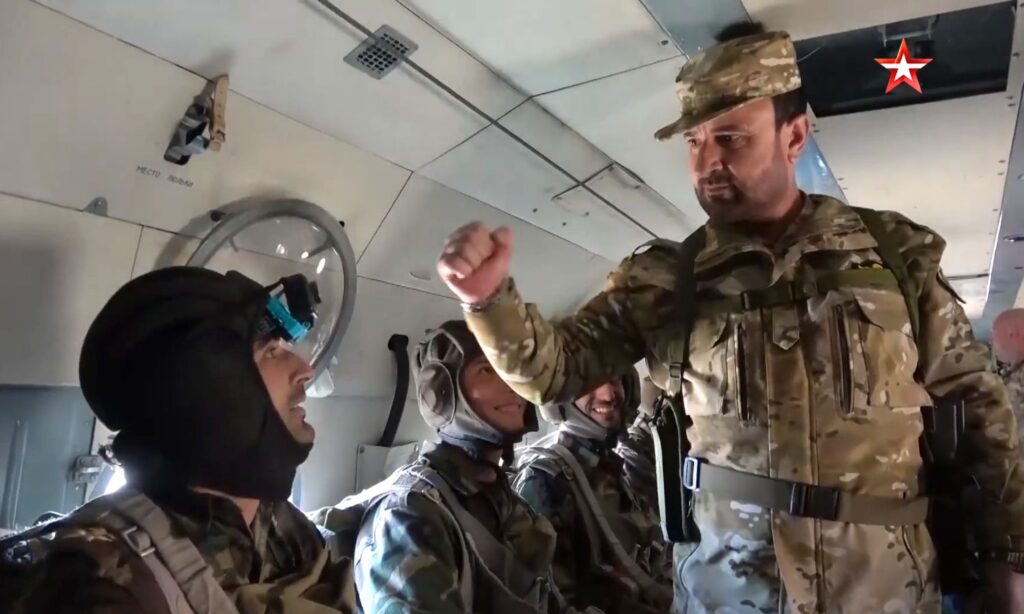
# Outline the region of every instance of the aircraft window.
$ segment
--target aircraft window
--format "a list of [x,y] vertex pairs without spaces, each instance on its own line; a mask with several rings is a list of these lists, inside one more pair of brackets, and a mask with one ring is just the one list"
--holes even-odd
[[188,266],[201,266],[222,272],[234,269],[264,284],[273,284],[283,277],[300,273],[317,284],[322,302],[318,305],[315,324],[303,339],[294,344],[293,349],[311,363],[317,375],[306,394],[312,397],[326,396],[334,390],[328,369],[351,319],[355,301],[356,283],[355,257],[341,223],[323,209],[309,202],[294,200],[277,200],[262,203],[226,207],[210,214],[217,224],[189,259]]
[[104,495],[114,493],[124,486],[126,482],[124,472],[121,467],[113,467],[111,476],[103,493]]

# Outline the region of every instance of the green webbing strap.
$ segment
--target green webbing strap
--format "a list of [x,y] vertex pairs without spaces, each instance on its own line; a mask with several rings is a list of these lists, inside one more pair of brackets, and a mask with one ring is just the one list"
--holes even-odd
[[[698,255],[704,249],[706,242],[706,231],[703,225],[686,238],[680,245],[680,264],[676,281],[675,290],[677,305],[675,312],[678,318],[680,355],[671,357],[670,374],[674,383],[678,382],[681,387],[682,377],[682,371],[689,360],[689,342],[697,312],[697,294],[695,264]],[[679,373],[673,372],[678,364]]]
[[682,487],[682,444],[686,439],[685,427],[682,422],[685,413],[682,389],[684,369],[689,359],[689,343],[697,311],[695,262],[706,243],[706,232],[702,225],[679,245],[677,279],[674,287],[675,301],[672,323],[666,333],[679,342],[669,344],[666,360],[669,373],[671,390],[666,391],[679,399],[682,411],[677,413],[672,405],[666,403],[658,413],[652,429],[656,460],[659,509],[663,534],[666,540],[672,542],[693,542],[700,538],[692,530],[687,518],[689,494]]
[[928,513],[928,499],[924,497],[906,499],[849,493],[833,487],[796,482],[749,473],[709,464],[695,457],[687,457],[684,466],[684,487],[689,490],[709,492],[718,498],[751,504],[796,516],[859,524],[900,526],[923,523]]
[[917,341],[920,329],[918,301],[920,290],[915,280],[910,274],[905,260],[898,244],[878,212],[874,210],[853,207],[858,214],[877,244],[876,250],[887,268],[891,269],[896,278],[905,300],[914,338]]
[[800,302],[816,296],[821,296],[832,290],[863,287],[878,288],[901,289],[898,280],[892,271],[884,269],[850,269],[821,274],[816,280],[803,282],[780,281],[769,287],[762,290],[748,291],[735,296],[701,302],[697,311],[702,315],[710,315],[720,313],[733,313],[761,309],[768,309],[778,306]]

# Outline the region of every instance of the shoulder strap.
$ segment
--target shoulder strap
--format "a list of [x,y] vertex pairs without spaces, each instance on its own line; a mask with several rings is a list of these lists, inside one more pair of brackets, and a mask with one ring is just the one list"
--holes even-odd
[[129,489],[123,489],[105,498],[105,505],[92,508],[82,520],[100,525],[115,533],[145,562],[167,598],[171,612],[176,614],[237,613],[236,607],[214,578],[210,568],[190,539],[175,535],[172,521],[166,513],[143,494]]
[[[467,548],[482,565],[477,568],[491,579],[496,588],[504,588],[508,594],[502,596],[507,604],[501,611],[531,613],[539,612],[537,605],[523,598],[539,589],[538,575],[529,571],[519,563],[512,550],[502,543],[466,509],[462,506],[457,497],[445,480],[435,471],[426,465],[416,465],[409,468],[408,473],[434,489],[440,499],[440,503],[462,530]],[[415,485],[410,484],[410,490],[423,492]],[[470,599],[466,607],[473,606]],[[468,577],[469,573],[464,573],[464,578]]]
[[529,466],[540,469],[552,476],[561,475],[569,482],[571,492],[582,517],[591,560],[595,566],[599,564],[601,559],[600,545],[602,540],[592,514],[588,514],[589,502],[585,500],[577,486],[573,482],[587,478],[583,476],[578,476],[572,468],[552,448],[538,446],[530,450],[538,461]]
[[678,363],[669,365],[670,375],[674,384],[678,384],[681,391],[683,373],[689,360],[690,343],[689,343],[697,313],[697,294],[695,264],[698,256],[706,244],[706,229],[702,226],[696,230],[679,245],[679,264],[676,277],[675,294],[676,308],[674,312],[677,318],[679,349],[681,354],[678,358]]
[[920,330],[920,318],[918,302],[921,290],[916,281],[910,274],[905,260],[897,242],[877,210],[854,207],[854,211],[858,214],[872,236],[878,244],[876,249],[886,267],[892,271],[896,278],[906,303],[914,339],[918,341]]
[[647,593],[659,601],[671,600],[671,591],[655,581],[637,565],[636,561],[625,551],[618,537],[612,529],[591,487],[584,471],[570,451],[560,444],[555,443],[550,449],[562,459],[576,477],[571,483],[574,489],[579,490],[577,497],[586,503],[580,506],[585,515],[587,511],[599,529],[606,543],[622,569]]

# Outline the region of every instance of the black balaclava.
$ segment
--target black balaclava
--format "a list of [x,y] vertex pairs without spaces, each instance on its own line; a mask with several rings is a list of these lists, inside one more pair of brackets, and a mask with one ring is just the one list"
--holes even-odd
[[83,394],[100,421],[118,433],[112,446],[115,457],[124,465],[129,484],[146,492],[175,491],[199,485],[234,496],[272,500],[288,499],[297,468],[307,457],[312,446],[295,441],[274,406],[253,358],[257,327],[266,307],[269,291],[254,281],[234,271],[224,274],[196,267],[172,267],[152,272],[130,281],[109,300],[88,330],[80,358],[80,377]]

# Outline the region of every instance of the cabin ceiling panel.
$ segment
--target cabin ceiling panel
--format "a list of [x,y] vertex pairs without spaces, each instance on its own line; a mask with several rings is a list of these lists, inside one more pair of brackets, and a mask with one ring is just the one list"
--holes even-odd
[[526,93],[536,95],[636,68],[679,55],[679,51],[639,1],[603,0],[521,0],[514,2],[466,2],[459,0],[401,0],[405,5]]
[[[418,168],[484,127],[487,123],[403,64],[379,81],[343,62],[343,58],[364,40],[364,36],[313,0],[228,2],[138,0],[126,3],[119,0],[99,0],[84,3],[71,0],[39,0],[84,23],[209,79],[228,72],[232,90],[309,126],[413,170]],[[419,46],[409,57],[492,116],[500,116],[525,99],[498,76],[394,0],[338,0],[334,3],[372,31],[387,23]],[[231,108],[229,104],[228,128],[231,139]],[[188,99],[177,102],[183,112]]]
[[472,221],[481,221],[492,229],[502,225],[510,227],[515,234],[511,272],[526,300],[536,303],[547,317],[559,314],[571,308],[611,270],[612,263],[511,215],[419,175],[414,175],[359,263],[360,274],[380,281],[420,290],[441,296],[454,298],[435,271],[436,262],[447,236],[457,228]]
[[96,197],[107,199],[109,216],[172,232],[199,235],[209,229],[208,211],[234,201],[282,197],[310,200],[346,223],[346,231],[357,254],[364,249],[411,172],[312,129],[235,93],[228,98],[227,141],[220,152],[205,152],[182,167],[162,160],[170,135],[192,97],[201,91],[204,81],[193,74],[31,2],[19,1],[0,5],[0,101],[0,108],[32,110],[19,115],[16,121],[0,122],[0,141],[19,144],[0,151],[0,190],[80,210]]
[[492,126],[421,170],[423,175],[486,203],[601,256],[613,259],[625,249],[652,238],[651,234],[636,226],[585,191],[580,198],[564,201],[559,197],[573,190],[573,181],[550,166],[497,128]]
[[609,157],[533,100],[528,100],[499,120],[500,124],[525,141],[579,179],[583,180],[597,173],[611,163]]
[[672,203],[694,224],[699,225],[706,217],[696,200],[687,168],[687,152],[683,140],[678,138],[663,142],[656,141],[653,135],[661,127],[679,117],[679,106],[673,92],[674,79],[685,61],[674,59],[651,66],[539,97],[538,102],[616,161],[633,172],[655,191]]

